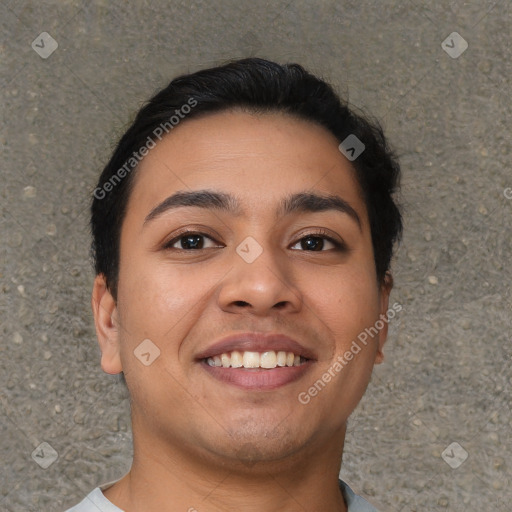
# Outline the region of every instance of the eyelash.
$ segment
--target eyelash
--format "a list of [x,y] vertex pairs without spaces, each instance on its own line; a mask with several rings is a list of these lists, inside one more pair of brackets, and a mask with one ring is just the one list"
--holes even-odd
[[[331,250],[339,251],[346,250],[345,244],[328,235],[327,231],[319,229],[321,230],[304,234],[292,245],[295,245],[302,240],[306,238],[322,238],[332,243],[336,248]],[[180,239],[188,235],[196,235],[206,237],[213,241],[218,242],[213,237],[205,233],[191,230],[189,231],[184,231],[165,244],[163,248],[169,250],[175,250],[187,252],[193,252],[205,249],[184,249],[171,247],[176,243],[180,241]],[[328,252],[326,251],[302,251],[305,252]]]

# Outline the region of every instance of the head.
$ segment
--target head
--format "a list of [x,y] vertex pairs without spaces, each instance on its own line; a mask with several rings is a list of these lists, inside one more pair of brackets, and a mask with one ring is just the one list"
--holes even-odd
[[[386,314],[392,283],[390,268],[394,245],[402,231],[401,216],[393,195],[398,186],[400,170],[379,125],[353,112],[331,87],[296,64],[282,65],[253,57],[176,78],[145,105],[120,140],[94,191],[91,221],[96,277],[92,300],[104,371],[112,374],[123,372],[131,395],[134,430],[156,439],[172,439],[179,446],[193,446],[204,455],[240,458],[240,446],[257,446],[258,458],[283,457],[343,430],[346,420],[364,393],[374,364],[382,360],[382,350],[387,334],[387,321],[340,371],[331,370],[362,332],[372,326]],[[307,373],[293,382],[272,389],[248,390],[214,379],[198,356],[224,336],[247,332],[284,334],[298,341],[312,356]],[[364,151],[352,161],[337,147],[351,135],[364,144]],[[332,376],[329,383],[306,404],[296,399],[327,372]],[[151,354],[142,363],[140,351]],[[188,411],[177,418],[176,410]]]

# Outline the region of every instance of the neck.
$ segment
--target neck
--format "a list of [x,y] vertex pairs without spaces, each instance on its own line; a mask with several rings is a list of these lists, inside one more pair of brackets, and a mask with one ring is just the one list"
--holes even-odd
[[130,472],[122,479],[104,492],[107,499],[126,512],[141,510],[148,512],[169,512],[178,510],[204,512],[218,512],[228,510],[243,510],[247,512],[282,512],[320,510],[328,512],[346,512],[346,506],[338,485],[338,476],[341,462],[345,432],[345,427],[321,443],[312,443],[279,460],[255,460],[250,462],[220,457],[199,449],[195,446],[185,446],[156,438],[148,442],[147,432],[142,443],[134,430],[134,458]]

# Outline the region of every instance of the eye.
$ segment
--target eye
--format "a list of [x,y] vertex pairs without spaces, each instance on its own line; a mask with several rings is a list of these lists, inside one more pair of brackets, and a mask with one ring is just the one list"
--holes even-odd
[[[219,245],[215,245],[216,241],[211,237],[203,233],[190,231],[182,233],[171,240],[165,244],[164,249],[175,249],[188,251],[191,250],[199,250],[214,247],[219,247]],[[215,244],[208,246],[205,243],[206,239]],[[181,246],[174,247],[177,243]]]
[[[186,231],[176,236],[164,245],[164,249],[170,249],[186,251],[193,251],[223,246],[210,236],[204,233],[192,231]],[[303,237],[292,246],[292,250],[296,246],[300,244],[300,249],[309,252],[324,252],[327,250],[341,250],[345,249],[345,245],[341,242],[326,234],[326,232],[320,232],[310,233]],[[327,246],[330,244],[332,247]]]
[[329,236],[327,236],[325,232],[309,233],[293,245],[292,248],[300,244],[302,250],[310,252],[325,252],[325,241],[333,246],[334,246],[334,250],[341,250],[345,249],[344,244],[340,242]]

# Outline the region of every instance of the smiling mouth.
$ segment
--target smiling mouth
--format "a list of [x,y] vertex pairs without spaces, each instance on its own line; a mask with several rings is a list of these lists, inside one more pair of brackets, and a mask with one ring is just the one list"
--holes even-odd
[[301,366],[309,360],[292,352],[280,351],[266,351],[262,352],[246,351],[239,351],[235,350],[230,352],[226,352],[212,357],[204,358],[202,361],[213,367],[253,369],[260,370],[269,370],[281,367],[286,367]]
[[305,358],[292,352],[282,351],[266,351],[262,352],[248,351],[238,351],[234,350],[198,360],[205,371],[216,380],[243,390],[253,392],[263,392],[275,390],[302,378],[312,370],[315,360]]

